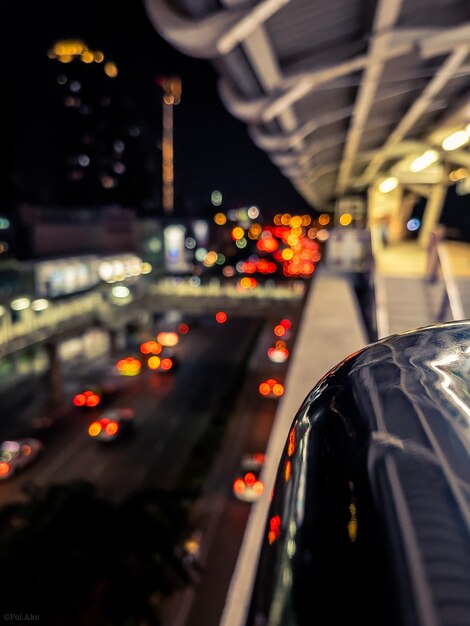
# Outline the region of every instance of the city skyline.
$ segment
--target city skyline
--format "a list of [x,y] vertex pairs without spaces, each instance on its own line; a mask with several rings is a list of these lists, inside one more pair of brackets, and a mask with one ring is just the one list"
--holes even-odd
[[[47,57],[47,53],[57,40],[79,39],[92,49],[101,50],[118,67],[118,76],[107,81],[117,84],[112,88],[122,102],[127,127],[142,129],[138,141],[144,172],[129,193],[120,195],[111,187],[108,202],[155,210],[161,203],[161,91],[155,81],[158,75],[177,75],[182,78],[183,99],[175,113],[175,204],[177,213],[211,215],[210,193],[215,189],[222,190],[225,208],[255,203],[271,214],[279,210],[309,210],[308,206],[264,154],[253,145],[244,126],[225,111],[218,97],[215,72],[209,63],[184,57],[162,40],[150,24],[142,6],[112,7],[111,2],[103,1],[96,6],[88,3],[66,13],[60,3],[49,2],[47,8],[27,7],[31,17],[24,26],[21,35],[15,30],[13,17],[7,47],[14,51],[6,68],[9,85],[10,167],[10,195],[12,204],[24,201],[61,205],[53,166],[54,146],[63,131],[54,116],[58,69],[50,67],[55,61]],[[26,7],[21,3],[14,8],[17,14]],[[27,42],[27,46],[18,45],[19,40]],[[146,184],[145,193],[139,193]]]

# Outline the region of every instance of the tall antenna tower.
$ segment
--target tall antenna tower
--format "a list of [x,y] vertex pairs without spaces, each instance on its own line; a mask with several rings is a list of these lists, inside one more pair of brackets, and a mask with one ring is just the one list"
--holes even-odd
[[162,200],[164,212],[169,214],[173,212],[174,206],[174,153],[173,130],[173,107],[179,103],[181,99],[181,79],[178,77],[157,77],[156,82],[163,89],[162,104],[162,121],[163,125],[162,146]]

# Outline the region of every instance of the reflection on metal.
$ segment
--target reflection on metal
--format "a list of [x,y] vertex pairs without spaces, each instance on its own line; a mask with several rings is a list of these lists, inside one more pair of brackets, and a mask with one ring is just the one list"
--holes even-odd
[[[451,604],[454,617],[459,623],[470,623],[470,609],[467,598],[470,581],[470,506],[467,495],[470,482],[470,321],[423,328],[384,339],[347,358],[325,375],[305,400],[293,424],[280,464],[268,515],[267,533],[273,533],[273,520],[277,520],[275,541],[264,540],[246,622],[250,626],[312,623],[317,617],[327,615],[329,624],[348,624],[351,615],[360,610],[362,624],[438,626],[447,624],[447,607]],[[292,463],[292,477],[285,482],[285,463]],[[293,432],[297,443],[292,455]]]

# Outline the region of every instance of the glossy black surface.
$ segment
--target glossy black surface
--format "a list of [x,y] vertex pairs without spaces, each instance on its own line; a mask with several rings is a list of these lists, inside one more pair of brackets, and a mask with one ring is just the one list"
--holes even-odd
[[319,382],[301,406],[292,426],[278,472],[248,620],[249,625],[346,624],[352,620],[364,626],[427,625],[469,626],[470,622],[470,544],[469,533],[470,505],[470,321],[420,329],[384,339],[345,359]]

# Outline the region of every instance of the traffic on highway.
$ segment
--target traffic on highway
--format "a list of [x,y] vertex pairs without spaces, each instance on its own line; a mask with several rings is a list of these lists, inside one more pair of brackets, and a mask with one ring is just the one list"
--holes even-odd
[[0,621],[47,626],[297,626],[361,622],[361,626],[469,626],[470,553],[468,356],[470,304],[470,99],[470,17],[468,0],[179,0],[40,2],[14,1],[4,13],[4,160],[0,214],[0,607]]
[[[5,526],[10,528],[18,514],[24,516],[26,529],[34,530],[28,519],[32,509],[56,502],[58,495],[72,506],[76,499],[91,497],[90,510],[79,513],[85,526],[97,502],[114,509],[117,519],[135,500],[151,498],[153,505],[165,515],[178,510],[174,536],[161,568],[168,589],[155,607],[146,602],[135,607],[135,612],[146,610],[156,619],[184,619],[197,624],[203,602],[203,615],[220,614],[251,505],[263,492],[261,473],[266,445],[286,370],[287,343],[293,348],[292,333],[278,346],[280,329],[293,326],[290,319],[241,317],[225,311],[199,317],[176,311],[154,316],[151,324],[136,330],[117,354],[108,354],[97,363],[79,364],[65,374],[63,403],[45,416],[38,394],[23,389],[24,396],[5,413],[1,428],[2,436],[0,463],[0,503]],[[49,607],[50,598],[43,585],[35,586],[39,566],[37,548],[29,552],[30,576],[12,566],[8,590],[12,595],[21,575],[21,589],[34,603]],[[47,538],[50,561],[44,571],[44,585],[57,584],[60,535]],[[210,577],[216,575],[215,594],[194,596],[202,577],[200,568]],[[198,539],[197,558],[188,559],[182,547],[195,532]],[[99,548],[86,559],[92,570],[100,554]],[[265,379],[272,382],[268,395],[260,393]],[[283,357],[271,360],[273,344]],[[83,529],[75,527],[75,540],[79,542]],[[172,605],[181,594],[185,601]],[[122,576],[129,574],[123,565]]]

